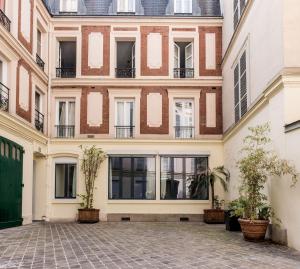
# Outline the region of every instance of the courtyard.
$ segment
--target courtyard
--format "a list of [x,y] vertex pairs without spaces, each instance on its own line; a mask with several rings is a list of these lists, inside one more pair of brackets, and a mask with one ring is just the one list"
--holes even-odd
[[131,223],[127,222],[103,223],[88,225],[69,223],[58,224],[52,223],[38,223],[0,231],[0,268],[125,268],[198,268],[217,269],[236,268],[245,269],[249,268],[264,269],[270,268],[287,269],[300,269],[300,253],[286,247],[273,244],[269,242],[259,243],[250,243],[243,240],[241,233],[226,232],[223,225],[208,225],[201,223]]

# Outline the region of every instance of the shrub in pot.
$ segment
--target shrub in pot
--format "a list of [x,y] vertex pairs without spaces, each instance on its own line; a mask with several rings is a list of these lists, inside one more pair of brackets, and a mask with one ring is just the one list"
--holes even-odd
[[79,196],[82,200],[81,204],[82,208],[78,210],[78,222],[83,223],[94,223],[99,222],[99,215],[100,209],[93,209],[94,197],[94,193],[95,183],[98,173],[100,167],[106,158],[106,155],[101,148],[97,148],[96,146],[93,146],[89,148],[82,148],[83,152],[83,157],[81,161],[81,170],[83,174],[84,178],[85,188],[86,194],[80,194]]
[[227,191],[228,187],[228,183],[230,178],[230,174],[228,170],[222,166],[221,166],[208,171],[207,175],[205,175],[206,181],[210,183],[209,184],[211,188],[212,200],[212,205],[211,209],[205,209],[204,212],[204,222],[211,224],[225,223],[225,218],[224,211],[222,208],[223,203],[224,205],[224,200],[219,200],[219,197],[215,195],[215,184],[217,180],[219,180],[224,190]]
[[290,164],[287,160],[281,159],[272,151],[267,149],[271,141],[268,137],[270,131],[269,124],[265,124],[249,128],[250,134],[244,138],[244,146],[242,150],[243,157],[237,164],[240,171],[242,182],[240,191],[246,202],[236,210],[235,214],[241,218],[239,220],[245,240],[256,241],[264,240],[267,228],[271,218],[274,216],[272,208],[267,203],[267,196],[262,192],[267,181],[270,176],[277,176],[290,175],[292,178],[292,187],[296,184],[299,176],[296,171],[294,166]]
[[244,208],[245,206],[246,200],[243,196],[239,198],[232,201],[228,204],[228,208],[229,209],[225,210],[225,220],[226,230],[231,231],[241,231],[241,228],[238,219],[242,216],[240,212],[241,208]]

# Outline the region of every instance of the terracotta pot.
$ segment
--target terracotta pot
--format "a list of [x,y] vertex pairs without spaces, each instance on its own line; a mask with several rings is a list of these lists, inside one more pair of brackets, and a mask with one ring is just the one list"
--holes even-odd
[[205,210],[204,211],[204,222],[210,224],[224,224],[225,222],[225,217],[224,210],[220,209],[207,209]]
[[255,220],[243,219],[239,219],[239,223],[240,223],[243,234],[245,240],[249,241],[253,241],[257,242],[262,241],[265,239],[266,232],[269,224],[269,221],[267,220]]
[[100,210],[98,209],[78,209],[78,222],[81,223],[95,223],[99,222],[99,214]]

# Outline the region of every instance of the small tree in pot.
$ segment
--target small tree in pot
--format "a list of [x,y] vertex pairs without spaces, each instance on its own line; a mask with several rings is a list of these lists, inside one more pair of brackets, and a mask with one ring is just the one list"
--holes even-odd
[[219,166],[211,170],[210,169],[205,177],[209,184],[211,188],[212,201],[212,205],[211,209],[208,209],[204,210],[204,221],[207,223],[213,224],[220,223],[224,223],[225,219],[224,215],[224,211],[222,208],[223,203],[224,205],[224,200],[219,200],[219,197],[215,195],[215,183],[219,180],[224,190],[227,191],[228,189],[228,183],[230,178],[230,174],[228,170],[223,166]]
[[83,156],[81,162],[81,170],[84,176],[85,188],[86,194],[80,194],[79,196],[83,201],[81,205],[83,208],[78,210],[78,221],[81,223],[94,223],[99,222],[99,209],[94,209],[93,207],[94,199],[94,195],[95,181],[97,177],[99,169],[101,165],[104,161],[106,159],[106,155],[102,149],[95,146],[89,148],[85,148],[81,147],[83,151]]
[[270,176],[276,176],[291,175],[292,179],[292,186],[294,186],[299,178],[294,166],[290,165],[288,161],[281,159],[272,151],[265,149],[271,141],[268,137],[268,133],[270,132],[269,124],[265,124],[249,128],[250,134],[244,138],[244,147],[242,150],[244,156],[237,164],[239,168],[242,180],[241,191],[242,196],[246,197],[246,202],[243,207],[238,209],[239,212],[235,214],[244,216],[239,219],[245,240],[260,241],[264,239],[269,222],[273,214],[272,208],[267,203],[267,196],[262,192],[269,177]]

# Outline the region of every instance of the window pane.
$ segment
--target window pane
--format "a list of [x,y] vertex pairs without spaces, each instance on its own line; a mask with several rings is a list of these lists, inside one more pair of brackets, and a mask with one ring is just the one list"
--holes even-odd
[[66,173],[65,169],[65,165],[63,164],[56,164],[55,171],[55,197],[58,198],[64,198],[65,194],[65,173]]
[[110,188],[109,195],[110,199],[155,199],[155,158],[137,157],[110,157]]
[[55,167],[55,197],[58,198],[76,198],[76,164],[56,164]]

